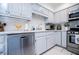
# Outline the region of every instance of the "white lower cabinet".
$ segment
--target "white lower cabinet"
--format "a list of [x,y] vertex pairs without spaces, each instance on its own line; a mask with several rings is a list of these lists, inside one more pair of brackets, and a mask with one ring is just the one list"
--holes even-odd
[[52,46],[53,48],[54,43],[53,42],[53,38],[51,38],[50,36],[46,38],[47,40],[47,49],[51,48]]
[[48,35],[46,36],[47,44],[47,49],[49,49],[55,45],[55,39],[54,32],[48,32]]
[[37,55],[42,53],[46,51],[46,41],[45,37],[39,37],[41,38],[36,38],[35,46],[35,50]]
[[62,47],[65,47],[66,49],[66,38],[67,40],[66,35],[67,37],[66,31],[64,32],[62,32]]
[[37,55],[42,53],[56,45],[56,44],[62,46],[62,47],[66,47],[66,32],[62,31],[46,31],[48,32],[43,32],[39,33],[41,32],[35,34],[35,41],[36,39],[35,46],[35,50]]
[[4,35],[0,35],[0,55],[6,54],[5,53],[5,42],[6,36]]
[[35,48],[36,54],[40,54],[44,52],[49,49],[55,45],[55,41],[54,32],[49,31],[49,32],[36,33],[35,36],[35,40],[36,40],[35,44]]
[[56,44],[61,46],[62,45],[61,40],[61,31],[57,31],[56,33],[55,31],[55,38]]

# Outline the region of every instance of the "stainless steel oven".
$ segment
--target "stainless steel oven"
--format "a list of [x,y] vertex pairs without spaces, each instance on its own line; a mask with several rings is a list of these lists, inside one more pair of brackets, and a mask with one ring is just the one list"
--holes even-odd
[[68,31],[67,34],[68,34],[67,37],[67,49],[72,52],[78,54],[79,54],[79,31]]
[[[79,54],[79,8],[75,8],[77,9],[74,11],[73,10],[69,12],[69,17],[68,22],[69,20],[68,24],[69,22],[69,29],[67,33],[67,48],[68,50],[77,54]],[[78,6],[79,6],[79,5],[78,4]]]

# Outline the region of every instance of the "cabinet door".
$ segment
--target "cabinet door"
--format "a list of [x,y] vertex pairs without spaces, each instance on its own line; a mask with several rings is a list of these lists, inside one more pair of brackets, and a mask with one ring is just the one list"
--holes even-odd
[[54,16],[53,12],[49,11],[48,15],[49,13],[48,18],[47,22],[50,23],[54,23]]
[[61,46],[62,42],[61,44],[61,32],[57,32],[59,31],[55,32],[55,34],[56,44],[57,44]]
[[6,15],[7,7],[7,3],[0,3],[0,14],[2,15]]
[[0,35],[0,54],[4,54],[5,52],[5,35]]
[[32,11],[36,11],[40,12],[40,6],[38,4],[34,3],[32,5]]
[[18,35],[8,35],[7,42],[7,54],[10,55],[20,55],[21,53],[21,49],[20,40],[20,36]]
[[55,23],[58,23],[60,18],[60,12],[56,12],[58,13],[55,13]]
[[56,45],[56,41],[55,36],[56,36],[54,30],[51,35],[53,36],[51,36],[52,38],[53,46]]
[[39,37],[41,38],[37,38],[35,44],[35,46],[36,54],[40,54],[44,52],[45,50],[46,52],[46,41],[45,37]]
[[66,47],[66,32],[62,32],[62,46],[65,47]]
[[29,3],[9,3],[8,6],[8,12],[11,17],[21,18],[24,19],[31,20],[32,18],[32,13],[31,4]]
[[5,35],[0,35],[0,43],[4,43],[5,37]]
[[46,33],[46,37],[47,43],[47,49],[48,49],[54,46],[55,44],[55,39],[54,32],[49,31],[49,32]]
[[22,3],[22,12],[21,10],[23,19],[31,20],[32,18],[32,7],[30,3]]
[[62,10],[55,13],[55,23],[61,23],[69,21],[68,20],[68,9],[64,9],[66,10]]
[[50,35],[51,36],[47,36],[46,40],[47,38],[47,49],[48,49],[54,46],[53,40],[55,39]]
[[16,17],[20,17],[21,15],[21,10],[22,8],[20,3],[8,3],[8,12],[10,16]]
[[35,3],[33,4],[32,5],[32,12],[45,17],[47,18],[48,16],[48,10],[40,5]]

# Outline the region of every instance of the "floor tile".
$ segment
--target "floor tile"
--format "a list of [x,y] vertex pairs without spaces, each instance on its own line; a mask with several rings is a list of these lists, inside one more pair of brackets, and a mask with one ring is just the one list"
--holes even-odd
[[70,52],[65,49],[58,46],[53,47],[51,50],[50,50],[43,54],[44,55],[75,55],[75,54]]

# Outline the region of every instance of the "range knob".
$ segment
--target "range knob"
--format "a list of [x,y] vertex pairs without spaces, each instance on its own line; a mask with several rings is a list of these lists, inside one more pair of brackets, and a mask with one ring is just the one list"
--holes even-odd
[[79,32],[75,32],[75,34],[78,34]]

